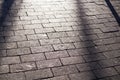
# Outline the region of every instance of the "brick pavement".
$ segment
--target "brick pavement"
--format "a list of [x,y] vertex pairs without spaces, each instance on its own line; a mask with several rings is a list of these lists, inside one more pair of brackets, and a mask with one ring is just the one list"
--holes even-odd
[[[120,78],[120,28],[112,13],[104,0],[2,0],[0,3],[0,7],[1,11],[0,16],[0,70],[0,80],[119,80]],[[120,15],[120,0],[110,0],[116,11]]]

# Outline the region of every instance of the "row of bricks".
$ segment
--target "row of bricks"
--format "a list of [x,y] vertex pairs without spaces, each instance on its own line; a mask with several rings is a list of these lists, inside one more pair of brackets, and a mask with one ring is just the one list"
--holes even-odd
[[[77,79],[78,80],[83,78],[84,79],[88,78],[87,79],[89,80],[89,78],[96,79],[96,77],[98,78],[102,78],[111,76],[118,75],[118,72],[120,67],[118,66],[117,65],[114,69],[113,67],[101,69],[93,70],[93,72],[89,71],[82,72],[78,73],[78,70],[76,66],[74,65],[70,65],[68,66],[56,67],[51,69],[47,68],[49,69],[42,69],[38,70],[30,71],[25,72],[25,74],[22,72],[18,73],[6,74],[0,75],[1,78],[3,78],[3,80],[9,77],[12,77],[9,79],[11,80],[11,78],[17,78],[15,77],[19,78],[23,78],[20,80],[25,80],[23,76],[27,76],[26,77],[27,80],[39,79],[43,78],[47,78],[55,76],[61,76],[70,74],[69,75],[71,79],[72,77],[72,80],[75,80],[76,77]],[[34,66],[31,67],[34,69]],[[77,65],[78,67],[79,69],[79,65]],[[15,75],[14,76],[14,77],[11,76]]]

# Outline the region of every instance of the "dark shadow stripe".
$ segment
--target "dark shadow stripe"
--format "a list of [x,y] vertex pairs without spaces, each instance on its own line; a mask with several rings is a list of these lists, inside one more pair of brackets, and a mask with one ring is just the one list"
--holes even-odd
[[112,13],[119,25],[120,27],[120,18],[118,14],[112,5],[110,1],[111,0],[105,0],[105,1],[107,4]]

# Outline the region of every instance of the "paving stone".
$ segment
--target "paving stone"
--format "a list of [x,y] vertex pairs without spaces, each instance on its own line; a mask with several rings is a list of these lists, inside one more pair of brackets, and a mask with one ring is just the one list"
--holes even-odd
[[30,70],[35,70],[36,68],[36,67],[35,63],[31,62],[32,63],[24,63],[18,64],[10,65],[10,71],[13,72],[17,72]]
[[76,67],[73,65],[69,65],[71,66],[65,66],[54,68],[52,68],[52,70],[55,76],[59,76],[69,74],[78,72]]
[[44,40],[40,40],[41,45],[45,45],[54,44],[58,44],[62,42],[58,39],[42,39]]
[[115,66],[115,68],[118,72],[119,74],[120,72],[120,66]]
[[26,29],[35,29],[42,28],[42,25],[40,24],[31,24],[27,25],[23,25],[23,28]]
[[53,51],[53,47],[50,45],[48,45],[46,46],[35,47],[31,47],[31,49],[32,53],[45,52]]
[[96,70],[94,71],[95,75],[99,78],[101,78],[109,76],[117,75],[118,74],[115,70],[114,68],[103,68],[105,69]]
[[54,28],[56,32],[57,30],[58,32],[63,31],[69,31],[73,30],[72,27],[56,27]]
[[53,28],[42,28],[38,29],[35,29],[35,33],[44,33],[55,32]]
[[60,27],[61,26],[60,23],[49,23],[47,24],[43,24],[43,27],[47,27],[45,28],[50,27]]
[[26,36],[21,35],[19,36],[15,36],[5,37],[6,42],[10,42],[19,41],[23,41],[27,40]]
[[9,66],[7,65],[4,65],[0,66],[0,74],[3,73],[8,73],[9,71]]
[[84,63],[85,62],[83,58],[81,57],[83,56],[78,56],[76,57],[71,57],[61,58],[61,63],[62,61],[63,65],[75,64],[80,63]]
[[119,31],[117,27],[103,27],[105,28],[101,28],[101,31],[105,33],[114,32]]
[[24,73],[13,73],[11,74],[6,74],[0,75],[0,80],[25,80],[25,76]]
[[92,62],[88,63],[76,64],[77,67],[79,71],[88,71],[97,69],[101,69],[101,67],[98,63],[94,62]]
[[98,54],[94,54],[84,55],[83,57],[87,62],[92,61],[94,61],[106,59],[104,55],[100,53]]
[[61,38],[61,41],[64,43],[76,42],[81,41],[79,37],[67,37],[65,38]]
[[47,33],[48,37],[51,38],[57,38],[66,37],[68,35],[64,32],[58,32],[54,33]]
[[39,40],[31,40],[33,41],[28,41],[16,42],[18,43],[18,47],[22,48],[23,47],[33,47],[40,46],[40,45],[38,41]]
[[27,39],[30,40],[43,39],[47,39],[48,38],[46,34],[35,34],[31,35],[27,35]]
[[40,54],[35,54],[23,55],[21,57],[22,62],[26,62],[33,61],[45,60],[45,57],[43,53],[38,53]]
[[93,73],[91,72],[81,72],[83,73],[79,73],[71,74],[69,75],[71,80],[91,80],[96,79]]
[[45,55],[47,59],[52,59],[57,58],[68,57],[69,56],[67,52],[68,51],[56,51],[52,52],[46,52]]
[[0,43],[1,47],[0,45],[0,49],[12,49],[17,48],[17,44],[14,42],[10,43]]
[[53,75],[50,69],[41,69],[43,70],[38,70],[25,72],[26,78],[26,80],[34,80],[44,78],[52,77]]
[[19,55],[30,54],[31,53],[29,48],[20,48],[16,49],[13,49],[7,50],[7,56]]
[[4,65],[11,64],[20,63],[20,58],[17,56],[13,57],[5,57],[1,58],[1,64]]
[[75,48],[73,44],[72,43],[68,43],[66,44],[59,44],[53,45],[54,49],[57,50],[61,50],[70,49],[74,49]]
[[40,69],[41,68],[45,68],[54,67],[61,66],[61,63],[59,59],[53,59],[49,60],[39,61],[36,63],[38,68]]
[[15,35],[23,35],[30,34],[34,34],[34,31],[32,30],[17,30],[19,31],[15,31]]
[[67,50],[70,56],[77,56],[89,54],[87,49],[70,49],[72,50]]

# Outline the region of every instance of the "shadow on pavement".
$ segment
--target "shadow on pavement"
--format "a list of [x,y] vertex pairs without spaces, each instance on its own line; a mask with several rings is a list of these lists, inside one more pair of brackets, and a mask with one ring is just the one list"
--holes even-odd
[[107,5],[111,11],[112,13],[119,25],[120,27],[120,17],[114,8],[110,0],[105,0],[105,1]]

